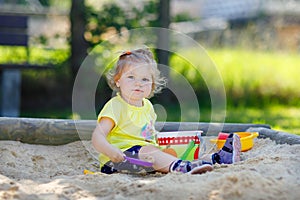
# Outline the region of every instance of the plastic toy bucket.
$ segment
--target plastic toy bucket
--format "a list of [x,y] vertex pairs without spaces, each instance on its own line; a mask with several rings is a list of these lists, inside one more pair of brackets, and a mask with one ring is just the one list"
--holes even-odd
[[194,154],[200,143],[199,136],[200,138],[203,131],[198,130],[196,131],[183,131],[165,132],[161,132],[157,134],[157,142],[163,151],[171,154],[179,158],[181,158],[187,160],[193,160],[194,158]]
[[[241,151],[247,151],[251,149],[253,147],[254,143],[254,138],[255,138],[259,136],[259,133],[257,132],[235,132],[235,134],[239,135],[241,142]],[[211,139],[210,142],[216,144],[218,149],[220,149],[224,146],[227,136],[228,138],[229,133],[219,133],[218,137],[215,139]]]

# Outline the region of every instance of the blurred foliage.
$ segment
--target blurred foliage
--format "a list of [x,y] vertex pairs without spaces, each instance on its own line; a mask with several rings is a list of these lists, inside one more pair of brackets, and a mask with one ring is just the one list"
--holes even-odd
[[12,0],[14,1],[10,0],[2,0],[2,2],[8,4],[6,3],[20,4],[26,4],[26,0]]
[[[86,5],[86,12],[87,24],[86,29],[85,38],[90,44],[93,47],[111,37],[115,34],[119,34],[124,31],[137,28],[152,27],[157,27],[159,24],[158,20],[159,0],[150,0],[146,1],[142,1],[138,2],[130,1],[125,1],[121,4],[120,1],[109,1],[102,4],[101,8],[98,8],[93,5]],[[171,17],[171,22],[178,22],[192,20],[194,19],[187,12],[183,12]]]
[[62,63],[66,62],[69,57],[69,50],[67,49],[49,49],[34,47],[32,47],[28,49],[29,53],[29,56],[27,56],[27,48],[23,47],[14,47],[0,46],[0,63],[26,63],[26,62],[34,64],[41,64],[41,65],[50,63],[54,66],[60,67]]
[[59,0],[2,0],[0,1],[6,4],[23,5],[37,5],[37,3],[41,3],[39,4],[45,7],[48,7],[53,6],[62,8],[62,7],[66,8],[70,7],[71,1],[72,0],[65,0],[63,1]]
[[[28,0],[2,0],[2,2],[8,4],[6,3],[17,4],[24,5],[28,4]],[[38,0],[39,3],[44,6],[50,6],[52,1],[53,0]]]
[[[218,70],[222,78],[227,97],[227,105],[234,106],[258,106],[262,107],[271,104],[285,104],[299,106],[300,90],[299,86],[300,81],[297,77],[300,72],[298,65],[300,62],[300,58],[299,54],[295,53],[269,52],[261,51],[256,51],[241,49],[209,49],[208,53],[210,57],[215,63]],[[171,59],[171,66],[175,68],[180,73],[184,75],[189,81],[195,90],[202,102],[209,101],[209,91],[205,88],[206,83],[197,69],[184,59],[174,55]],[[195,60],[198,60],[197,66],[202,66],[201,59],[196,59],[200,55],[192,50],[185,50],[195,57]],[[212,73],[211,76],[205,78],[213,80],[214,76]]]
[[197,20],[196,18],[192,17],[191,16],[188,12],[181,12],[174,16],[171,16],[171,21],[174,22],[179,22],[190,21]]
[[157,25],[157,1],[153,0],[145,1],[144,6],[139,6],[132,4],[123,8],[116,2],[114,1],[106,3],[101,7],[101,10],[97,10],[94,6],[87,6],[86,11],[87,22],[85,38],[90,44],[92,47],[98,44],[107,39],[113,35],[125,30],[142,27],[149,27]]
[[[298,66],[300,62],[300,56],[296,53],[291,53],[256,51],[241,49],[210,49],[207,56],[210,56],[223,80],[224,85],[227,97],[227,105],[235,107],[240,106],[257,106],[262,107],[271,104],[299,106],[300,90],[300,80],[298,77],[300,70]],[[176,55],[171,55],[170,65],[174,70],[185,77],[189,82],[200,99],[202,103],[209,102],[209,92],[207,88],[206,83],[196,67],[183,58]],[[69,55],[69,50],[51,50],[36,48],[30,48],[30,62],[35,63],[46,64],[50,62],[54,64],[59,68],[65,66]],[[14,47],[10,48],[4,47],[0,47],[0,54],[1,52],[0,62],[5,63],[9,62],[14,63],[19,63],[26,62],[26,49],[21,47]],[[111,58],[112,54],[106,53],[105,45],[101,45],[94,49],[96,54],[107,55],[106,59],[97,59],[95,62],[98,66],[105,65],[109,68],[115,63]],[[200,54],[192,50],[184,50],[194,56],[198,62],[196,65],[201,66],[202,59],[198,59]],[[211,74],[207,79],[214,79],[214,75]],[[37,76],[34,73],[32,77]]]
[[46,6],[50,6],[50,2],[52,1],[49,0],[40,0],[38,1],[42,4],[40,5]]
[[[262,109],[258,107],[233,107],[231,106],[226,108],[226,114],[225,123],[247,123],[262,124],[266,124],[270,125],[272,129],[300,135],[300,121],[298,120],[300,117],[300,110],[298,107],[286,105],[275,105],[269,104]],[[170,121],[180,121],[180,109],[179,109],[173,105],[169,105],[170,108],[168,113],[168,118],[170,118]],[[212,113],[210,109],[207,107],[200,110],[200,115],[201,117],[199,121],[204,122],[211,122],[211,117]],[[161,121],[165,119],[158,115],[157,121]],[[193,113],[193,108],[189,110]]]

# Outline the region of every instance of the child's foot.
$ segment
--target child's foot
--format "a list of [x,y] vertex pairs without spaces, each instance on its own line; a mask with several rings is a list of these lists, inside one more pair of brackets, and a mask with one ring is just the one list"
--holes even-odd
[[236,134],[233,134],[233,133],[229,135],[224,145],[220,151],[212,155],[212,157],[213,163],[226,164],[230,164],[235,163],[240,161],[240,157],[241,147],[240,137]]
[[196,167],[192,168],[192,170],[187,173],[192,174],[202,174],[213,170],[213,168],[211,164],[203,164],[199,166],[194,166]]
[[211,164],[203,161],[201,160],[196,160],[191,162],[189,161],[176,160],[171,166],[170,169],[171,172],[175,172],[193,174],[200,174],[208,172],[213,170],[213,168]]

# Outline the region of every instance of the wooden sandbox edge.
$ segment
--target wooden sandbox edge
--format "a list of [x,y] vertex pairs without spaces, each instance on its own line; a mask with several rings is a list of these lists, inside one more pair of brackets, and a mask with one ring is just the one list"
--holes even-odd
[[289,144],[291,145],[296,144],[300,144],[300,136],[298,135],[293,134],[285,132],[273,130],[274,129],[269,129],[262,127],[252,127],[248,129],[245,131],[252,132],[259,132],[259,138],[270,138],[270,139],[275,141],[278,144]]
[[[33,118],[0,117],[0,140],[10,140],[33,144],[60,145],[80,140],[90,140],[93,131],[96,125],[96,120],[83,120],[61,119]],[[259,132],[261,137],[267,137],[279,143],[298,144],[300,143],[300,136],[276,131],[271,129],[270,125],[260,124],[228,123],[217,123],[195,122],[157,122],[154,127],[159,131],[177,131],[202,130],[204,135],[208,135],[212,136],[217,135],[220,131],[225,132],[242,132],[244,131]]]

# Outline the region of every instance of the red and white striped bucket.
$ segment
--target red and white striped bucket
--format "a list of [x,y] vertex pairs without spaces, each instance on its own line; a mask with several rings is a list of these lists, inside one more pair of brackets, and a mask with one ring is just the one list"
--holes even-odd
[[197,135],[201,135],[203,131],[198,131],[198,130],[196,131],[185,131],[167,132],[161,132],[157,134],[157,139],[158,143],[160,146],[169,145],[177,145],[188,144],[192,141],[196,142],[195,143],[195,144],[199,144],[199,139]]
[[157,134],[157,142],[162,149],[170,148],[176,151],[176,155],[179,159],[187,149],[189,145],[192,141],[194,142],[194,146],[189,156],[188,155],[188,160],[193,160],[195,151],[197,147],[198,147],[200,143],[199,139],[204,131],[198,130],[194,131],[183,131],[165,132],[161,132]]

